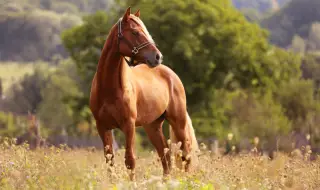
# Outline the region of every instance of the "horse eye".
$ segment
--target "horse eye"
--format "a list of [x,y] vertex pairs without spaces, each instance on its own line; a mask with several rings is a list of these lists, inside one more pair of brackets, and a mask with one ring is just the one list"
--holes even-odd
[[139,36],[139,32],[135,30],[131,32],[133,33],[132,34],[136,36]]

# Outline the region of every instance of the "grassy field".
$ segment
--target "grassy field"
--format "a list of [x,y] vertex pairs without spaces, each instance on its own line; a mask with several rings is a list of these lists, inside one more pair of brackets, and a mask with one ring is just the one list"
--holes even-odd
[[225,157],[211,156],[209,151],[202,151],[199,157],[201,164],[192,172],[188,174],[180,171],[174,167],[172,173],[171,177],[167,182],[163,183],[161,177],[162,169],[155,152],[147,152],[138,154],[136,174],[137,181],[134,183],[129,182],[126,170],[124,167],[124,150],[121,150],[116,153],[116,165],[112,168],[107,166],[104,161],[103,153],[99,151],[87,150],[83,149],[75,150],[55,148],[45,149],[39,149],[35,151],[28,150],[27,146],[14,146],[6,141],[0,145],[0,189],[62,189],[66,190],[71,189],[182,189],[249,189],[257,190],[262,189],[320,189],[320,160],[311,162],[281,154],[276,159],[271,161],[266,158],[249,156]]

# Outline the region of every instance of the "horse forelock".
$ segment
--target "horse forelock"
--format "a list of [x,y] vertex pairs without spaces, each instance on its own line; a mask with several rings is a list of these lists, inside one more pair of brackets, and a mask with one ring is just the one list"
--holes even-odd
[[131,15],[131,19],[135,22],[140,26],[150,42],[154,43],[154,41],[152,37],[147,29],[145,25],[140,18],[135,16],[136,15]]
[[[132,14],[130,15],[130,19],[131,19],[137,24],[141,27],[144,33],[150,42],[155,43],[152,37],[147,29],[145,25],[140,18]],[[119,18],[118,22],[122,20],[122,16],[121,18]]]

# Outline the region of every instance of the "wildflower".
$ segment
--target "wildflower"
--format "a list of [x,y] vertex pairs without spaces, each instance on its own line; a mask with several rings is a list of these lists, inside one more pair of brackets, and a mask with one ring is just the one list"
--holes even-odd
[[309,141],[311,137],[311,135],[309,134],[307,134],[306,137],[307,140]]
[[166,149],[165,147],[164,152],[166,155],[169,151],[169,149],[167,148]]
[[206,145],[203,143],[200,144],[200,149],[205,150],[206,149]]
[[112,154],[107,154],[106,157],[109,161],[112,157]]
[[159,180],[156,184],[156,188],[160,190],[160,189],[164,189],[164,186]]
[[254,137],[254,145],[256,145],[256,147],[259,143],[259,137]]
[[231,141],[233,138],[233,133],[228,133],[227,137],[229,138],[227,139]]
[[175,188],[179,187],[180,184],[179,181],[174,180],[170,180],[168,183],[168,184],[171,190],[171,187],[173,189],[177,189]]
[[177,147],[180,148],[182,144],[180,141],[177,143]]

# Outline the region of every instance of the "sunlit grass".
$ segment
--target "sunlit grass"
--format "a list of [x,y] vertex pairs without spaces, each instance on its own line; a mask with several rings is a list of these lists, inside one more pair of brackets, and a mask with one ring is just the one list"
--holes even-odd
[[105,163],[102,151],[85,149],[73,150],[66,148],[52,148],[40,149],[33,151],[28,150],[27,146],[16,146],[11,144],[10,141],[6,141],[0,145],[0,189],[101,189],[130,189],[135,187],[135,189],[252,189],[256,190],[261,189],[316,189],[320,187],[320,160],[311,162],[296,158],[292,158],[284,154],[280,154],[273,162],[264,157],[243,156],[231,157],[221,157],[210,155],[209,151],[202,151],[199,156],[200,164],[196,170],[188,174],[180,171],[174,166],[171,177],[167,182],[162,182],[162,167],[155,152],[151,152],[142,156],[137,154],[136,184],[129,182],[127,172],[124,166],[124,150],[118,151],[115,156],[115,167],[111,168]]

